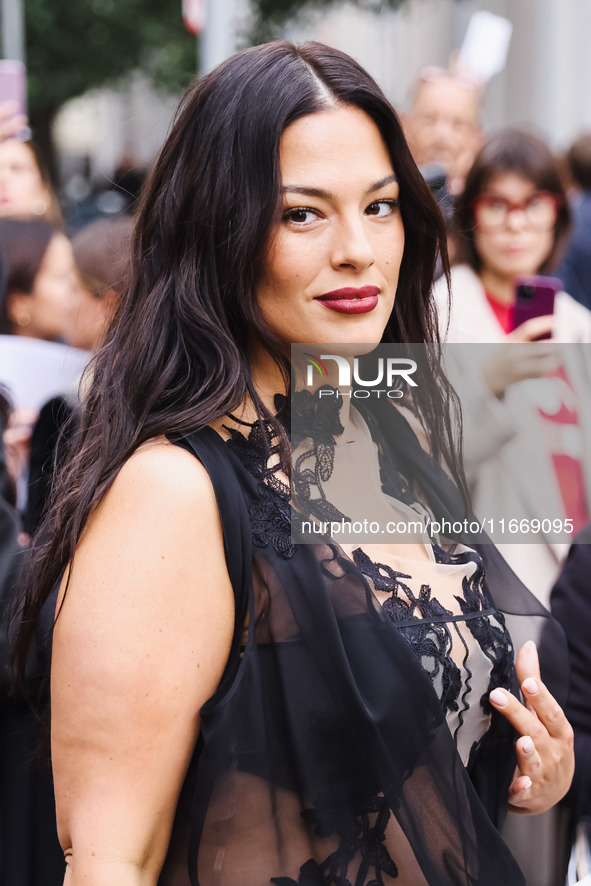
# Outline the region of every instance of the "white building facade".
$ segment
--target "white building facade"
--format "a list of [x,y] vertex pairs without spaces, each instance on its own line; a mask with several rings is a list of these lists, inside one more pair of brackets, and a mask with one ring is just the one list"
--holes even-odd
[[[322,12],[311,5],[298,22],[287,25],[284,36],[297,42],[309,39],[323,40],[351,54],[373,74],[397,109],[403,111],[407,105],[409,88],[418,69],[424,65],[446,66],[452,53],[460,48],[471,14],[481,9],[509,18],[514,29],[505,70],[494,77],[489,87],[483,114],[486,130],[510,124],[534,126],[557,150],[565,149],[582,130],[591,130],[591,50],[591,0],[408,0],[399,11],[365,12],[345,0]],[[101,90],[67,104],[57,122],[56,135],[60,148],[70,154],[85,154],[91,176],[109,176],[122,154],[134,156],[143,167],[151,162],[167,132],[178,97],[154,94],[140,75],[119,91]],[[248,29],[248,0],[209,0],[210,34],[202,53],[203,71],[244,45]]]
[[533,126],[557,149],[563,149],[583,130],[591,128],[591,0],[409,0],[400,11],[375,14],[360,11],[347,3],[339,4],[326,14],[309,13],[307,21],[289,28],[289,36],[295,39],[317,39],[330,43],[350,53],[373,74],[396,107],[405,110],[409,88],[416,71],[423,65],[446,66],[451,54],[460,48],[471,14],[476,11],[485,10],[508,18],[514,27],[506,69],[491,80],[484,110],[484,121],[487,129],[523,124]]

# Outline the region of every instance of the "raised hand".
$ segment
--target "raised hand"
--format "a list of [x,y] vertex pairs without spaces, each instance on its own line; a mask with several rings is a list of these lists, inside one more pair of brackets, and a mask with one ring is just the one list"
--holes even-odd
[[490,356],[482,363],[481,371],[488,386],[495,396],[502,397],[509,386],[517,382],[533,378],[541,378],[558,368],[560,364],[559,345],[555,342],[537,340],[553,331],[554,320],[553,316],[531,318],[505,337],[505,341],[493,350]]
[[516,745],[518,763],[509,791],[509,808],[514,812],[525,814],[540,813],[550,808],[565,795],[570,785],[574,770],[573,731],[562,709],[541,681],[536,645],[529,640],[519,652],[516,659],[516,671],[525,701],[525,705],[505,689],[497,688],[490,693],[489,698],[494,707],[508,719],[520,735]]
[[0,102],[0,142],[15,136],[27,127],[28,123],[27,117],[22,114],[18,113],[18,108],[15,102],[10,101]]

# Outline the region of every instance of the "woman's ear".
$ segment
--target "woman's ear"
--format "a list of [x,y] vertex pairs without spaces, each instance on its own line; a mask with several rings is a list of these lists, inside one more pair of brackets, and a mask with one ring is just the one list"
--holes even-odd
[[18,334],[20,330],[25,331],[32,321],[32,307],[30,295],[18,290],[14,290],[6,295],[6,310],[8,319],[12,327],[14,333]]
[[35,216],[44,217],[52,205],[52,195],[48,186],[44,184],[42,190],[42,194],[38,199],[33,202],[32,211]]

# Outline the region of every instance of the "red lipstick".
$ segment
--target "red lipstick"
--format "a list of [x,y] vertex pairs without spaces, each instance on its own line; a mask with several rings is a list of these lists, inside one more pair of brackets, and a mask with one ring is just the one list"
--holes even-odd
[[375,286],[364,286],[358,288],[348,287],[326,293],[316,299],[331,310],[341,313],[348,314],[360,314],[369,312],[377,306],[380,289]]

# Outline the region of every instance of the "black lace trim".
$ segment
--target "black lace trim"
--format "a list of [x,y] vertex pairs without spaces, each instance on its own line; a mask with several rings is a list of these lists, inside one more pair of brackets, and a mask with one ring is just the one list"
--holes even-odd
[[[458,710],[462,681],[461,671],[451,657],[453,613],[442,606],[432,594],[432,588],[428,584],[421,585],[418,598],[404,580],[411,577],[384,564],[376,563],[360,548],[353,552],[354,563],[371,581],[376,589],[392,594],[381,607],[392,620],[413,651],[417,659],[434,682],[441,672],[442,685],[441,704],[444,712]],[[462,579],[462,596],[455,597],[465,620],[466,626],[491,664],[488,689],[479,700],[484,712],[489,714],[493,711],[487,696],[497,686],[511,687],[513,666],[513,647],[502,613],[495,609],[486,589],[483,563],[478,552],[470,550],[455,553],[433,545],[436,562],[448,564],[476,564],[473,574]],[[467,675],[462,708],[459,714],[460,728],[462,724],[462,716],[468,706],[466,699],[469,693],[472,674],[467,664],[468,648],[460,633],[456,633],[465,647],[463,666]],[[433,667],[425,667],[426,661],[433,661]],[[398,594],[404,592],[406,600]],[[407,623],[417,618],[413,624]]]
[[363,417],[369,427],[371,436],[377,448],[379,469],[383,492],[393,498],[411,507],[417,504],[419,500],[396,460],[396,456],[390,447],[386,453],[379,424],[369,411],[363,413]]
[[328,482],[333,473],[335,452],[335,438],[341,435],[344,430],[340,420],[340,410],[342,406],[342,399],[336,396],[328,401],[322,401],[310,391],[302,390],[294,393],[292,397],[291,424],[291,436],[292,450],[294,454],[302,443],[309,440],[309,446],[295,460],[292,470],[292,507],[302,520],[341,521],[350,522],[350,518],[342,513],[329,502],[324,491],[324,484]]
[[282,468],[279,456],[280,448],[278,442],[273,442],[270,429],[261,423],[253,424],[250,434],[246,437],[235,429],[224,426],[231,438],[226,443],[257,482],[258,499],[249,506],[253,544],[258,547],[264,547],[270,543],[278,555],[284,559],[290,559],[296,552],[296,547],[291,539],[291,514],[290,489],[277,474]]
[[[370,578],[376,589],[392,594],[382,605],[382,609],[397,626],[424,669],[426,660],[433,660],[433,666],[426,671],[433,682],[441,672],[442,694],[440,700],[443,710],[458,711],[458,700],[462,687],[461,671],[451,657],[453,637],[446,619],[453,616],[452,612],[444,608],[432,594],[432,588],[426,584],[421,585],[418,598],[404,581],[412,576],[396,571],[387,565],[374,562],[364,551],[358,549],[353,552],[354,562],[363,573]],[[413,621],[411,625],[398,623]],[[401,590],[406,599],[398,595]]]
[[[507,629],[503,613],[495,609],[486,587],[484,563],[476,551],[467,551],[457,554],[446,551],[435,545],[435,555],[438,562],[461,564],[471,562],[477,565],[471,577],[465,577],[462,584],[463,597],[457,596],[456,599],[463,614],[467,616],[466,625],[491,663],[492,666],[488,690],[479,700],[483,709],[489,715],[493,710],[488,699],[491,690],[498,687],[511,688],[514,663],[514,651],[511,637]],[[493,608],[495,615],[494,621],[482,612]]]
[[[494,688],[502,687],[507,689],[511,688],[514,665],[514,651],[511,637],[506,627],[504,615],[494,608],[486,587],[484,565],[478,553],[474,551],[467,551],[459,554],[447,553],[439,547],[435,555],[440,558],[437,562],[460,563],[474,562],[477,566],[472,575],[463,579],[462,584],[463,597],[455,596],[459,606],[466,619],[466,626],[478,644],[482,652],[491,663],[489,682],[487,689],[480,699],[481,709],[490,716],[494,710],[489,700],[489,694]],[[494,618],[484,612],[484,610],[494,610]]]
[[[334,466],[335,440],[344,430],[339,417],[342,401],[335,397],[335,404],[319,406],[320,402],[311,392],[304,390],[296,393],[292,398],[291,422],[285,427],[290,434],[293,417],[297,417],[296,427],[306,429],[307,436],[292,437],[293,448],[309,438],[311,446],[298,456],[292,470],[293,497],[289,486],[277,475],[281,468],[279,441],[274,440],[271,427],[265,422],[247,423],[235,419],[239,424],[252,428],[247,437],[236,429],[223,425],[230,436],[227,444],[237,456],[246,469],[257,481],[258,500],[248,508],[251,519],[253,544],[261,548],[270,543],[278,555],[285,559],[293,557],[297,549],[291,539],[292,519],[302,520],[317,519],[323,522],[349,519],[327,500],[323,487],[332,474]],[[284,398],[277,395],[275,399],[276,408],[282,409]]]
[[[310,859],[301,866],[297,881],[288,877],[273,877],[270,882],[278,886],[385,886],[383,874],[392,879],[398,878],[398,869],[384,845],[386,828],[392,814],[384,797],[377,796],[372,798],[351,817],[344,814],[344,806],[337,809],[323,809],[315,807],[302,812],[302,818],[312,826],[317,837],[326,838],[336,834],[339,839],[338,849],[321,862]],[[348,873],[351,862],[359,856],[361,860],[354,880],[349,879]]]

